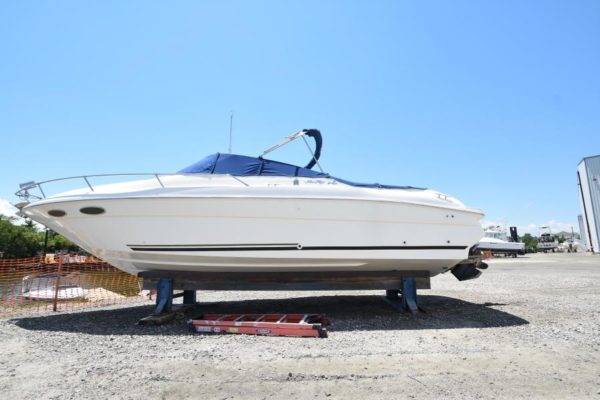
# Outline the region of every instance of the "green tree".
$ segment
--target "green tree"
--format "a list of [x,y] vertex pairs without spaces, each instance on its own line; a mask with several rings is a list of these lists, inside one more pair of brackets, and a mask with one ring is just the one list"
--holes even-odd
[[[0,252],[2,252],[4,258],[21,258],[34,256],[43,251],[45,236],[45,230],[39,230],[31,220],[27,220],[23,225],[14,225],[14,218],[12,218],[0,215]],[[49,232],[48,246],[47,251],[54,252],[59,250],[74,251],[79,251],[78,246],[59,235],[53,232]]]
[[69,240],[53,231],[49,231],[49,235],[48,242],[47,252],[68,251],[79,251],[80,249],[79,247]]
[[5,258],[18,258],[34,256],[43,244],[42,240],[34,225],[23,225],[21,226],[13,224],[13,218],[0,216],[0,250]]
[[537,238],[528,233],[526,233],[520,238],[523,243],[525,243],[525,247],[528,249],[535,249],[537,248],[538,240]]

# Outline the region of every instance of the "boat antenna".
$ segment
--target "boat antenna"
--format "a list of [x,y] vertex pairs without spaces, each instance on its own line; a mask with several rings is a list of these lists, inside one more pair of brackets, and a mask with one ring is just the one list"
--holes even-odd
[[234,114],[232,110],[231,112],[230,114],[230,118],[229,137],[229,143],[228,152],[231,153],[232,153],[232,136],[233,118]]

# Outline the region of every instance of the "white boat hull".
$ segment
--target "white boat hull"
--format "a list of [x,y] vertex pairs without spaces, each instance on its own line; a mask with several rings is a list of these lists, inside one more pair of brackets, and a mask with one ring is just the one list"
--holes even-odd
[[481,250],[490,250],[488,251],[503,253],[501,252],[514,253],[524,252],[525,244],[520,242],[510,242],[498,240],[486,240],[484,239],[479,242],[478,248]]
[[549,250],[555,250],[558,248],[559,244],[558,242],[539,242],[537,246],[538,250],[546,251]]
[[47,301],[56,299],[59,300],[66,300],[86,298],[85,297],[89,291],[80,287],[74,287],[59,289],[57,292],[54,288],[48,287],[50,288],[45,288],[33,290],[23,293],[23,297],[33,300],[45,300]]
[[[148,270],[257,272],[284,271],[418,271],[430,276],[446,271],[468,257],[469,248],[476,244],[483,235],[479,222],[481,212],[452,204],[447,207],[385,198],[368,199],[357,196],[346,197],[327,195],[295,197],[283,189],[278,197],[276,189],[246,188],[243,196],[227,188],[220,188],[219,192],[194,189],[182,192],[160,192],[121,196],[106,196],[90,193],[85,196],[66,196],[35,202],[22,210],[33,219],[60,233],[86,250],[123,270],[135,274]],[[100,207],[106,211],[98,215],[86,215],[79,212],[82,207]],[[59,209],[67,213],[61,217],[51,217],[47,211]]]

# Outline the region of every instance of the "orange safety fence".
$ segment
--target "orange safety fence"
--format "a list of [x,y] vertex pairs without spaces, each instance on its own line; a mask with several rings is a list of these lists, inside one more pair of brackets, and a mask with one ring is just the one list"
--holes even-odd
[[150,293],[142,289],[142,279],[122,271],[93,257],[57,256],[56,258],[40,257],[21,259],[0,259],[0,318],[16,317],[55,312],[65,312],[121,304],[150,304]]

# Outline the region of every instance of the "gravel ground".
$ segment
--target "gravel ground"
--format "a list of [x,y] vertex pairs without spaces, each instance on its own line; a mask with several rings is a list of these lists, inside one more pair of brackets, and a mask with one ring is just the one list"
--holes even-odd
[[332,322],[328,339],[312,339],[231,335],[203,336],[188,333],[183,314],[170,325],[154,327],[136,326],[135,322],[153,311],[150,305],[0,321],[0,392],[5,399],[102,399],[207,398],[211,399],[270,398],[298,399],[311,398],[462,398],[600,398],[600,257],[583,254],[541,254],[513,259],[496,259],[478,280],[459,283],[450,273],[432,279],[432,290],[421,291],[420,304],[428,312],[417,316],[398,314],[381,300],[382,291],[337,292],[198,292],[199,304],[189,313],[262,312],[324,312]]

